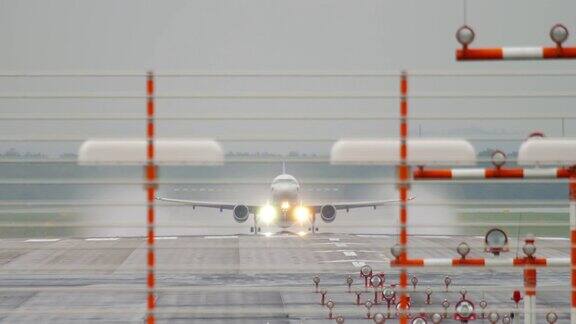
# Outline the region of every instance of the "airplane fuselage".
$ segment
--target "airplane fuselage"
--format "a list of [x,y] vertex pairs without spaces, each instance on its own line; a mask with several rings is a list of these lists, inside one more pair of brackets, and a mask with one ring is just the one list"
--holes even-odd
[[295,177],[287,174],[281,174],[272,181],[271,188],[271,205],[276,209],[276,219],[275,224],[283,228],[286,228],[299,223],[295,214],[297,208],[302,208],[300,198],[299,199],[300,186]]

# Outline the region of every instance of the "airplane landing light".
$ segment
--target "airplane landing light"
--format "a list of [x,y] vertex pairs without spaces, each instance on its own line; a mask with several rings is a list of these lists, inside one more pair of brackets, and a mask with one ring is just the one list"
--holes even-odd
[[276,218],[276,212],[275,208],[269,205],[264,205],[260,210],[259,215],[259,219],[267,225],[269,225],[273,223]]
[[297,207],[294,213],[296,221],[301,224],[306,223],[309,221],[310,215],[308,208],[304,207]]

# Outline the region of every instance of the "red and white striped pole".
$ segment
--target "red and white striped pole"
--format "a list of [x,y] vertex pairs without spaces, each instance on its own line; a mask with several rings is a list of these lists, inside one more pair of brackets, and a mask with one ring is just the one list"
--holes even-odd
[[157,178],[155,160],[155,142],[154,144],[155,130],[154,117],[155,117],[154,88],[154,75],[150,71],[147,76],[147,124],[146,131],[147,147],[146,151],[147,161],[145,170],[147,197],[147,305],[146,324],[155,324],[155,315],[154,313],[156,301],[155,290],[155,251],[154,247],[155,233],[155,210],[156,180]]
[[569,185],[569,189],[570,201],[569,206],[570,228],[570,239],[571,249],[570,247],[571,255],[571,310],[571,323],[576,323],[576,166],[573,166],[570,170]]
[[402,266],[400,270],[400,276],[399,280],[400,288],[400,324],[408,324],[407,308],[408,310],[408,297],[406,292],[408,285],[408,276],[407,269],[405,265],[408,259],[407,252],[407,212],[408,194],[409,186],[408,182],[409,178],[409,167],[407,161],[407,157],[408,151],[407,147],[408,129],[408,104],[407,100],[408,88],[407,71],[402,71],[400,79],[400,161],[398,169],[398,187],[400,198],[399,222],[400,230],[399,242],[401,249],[398,260]]
[[[525,296],[524,301],[524,311],[525,323],[530,324],[536,324],[536,316],[535,312],[536,302],[536,296],[537,274],[536,268],[534,265],[536,260],[533,254],[527,254],[523,260],[525,264],[525,267],[523,271],[524,279]],[[535,241],[533,237],[530,237],[525,239],[525,244],[534,246]]]

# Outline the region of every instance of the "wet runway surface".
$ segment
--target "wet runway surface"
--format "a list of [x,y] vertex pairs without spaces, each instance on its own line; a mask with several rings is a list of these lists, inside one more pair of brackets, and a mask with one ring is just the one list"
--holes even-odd
[[[160,323],[329,323],[327,308],[320,305],[320,295],[314,292],[312,278],[316,273],[321,276],[320,289],[327,289],[327,298],[335,301],[334,315],[342,314],[348,323],[369,323],[364,306],[356,306],[355,293],[349,293],[344,279],[350,274],[354,280],[352,291],[365,290],[358,270],[367,263],[376,271],[386,273],[386,285],[398,283],[398,270],[389,268],[390,250],[397,237],[382,235],[320,234],[303,236],[284,234],[270,236],[231,235],[221,236],[167,236],[157,238],[157,318]],[[143,323],[146,305],[145,269],[146,241],[142,238],[48,238],[0,240],[0,320],[4,323],[66,323],[70,322]],[[510,299],[515,288],[523,291],[522,269],[499,268],[413,269],[409,270],[419,278],[416,290],[411,286],[412,313],[442,311],[441,302],[448,299],[453,309],[464,286],[468,292],[467,297],[477,304],[484,297],[490,309],[513,311],[515,305]],[[569,299],[569,273],[567,268],[546,268],[538,271],[537,309],[540,314],[538,322],[545,323],[544,314],[554,309],[562,318],[556,323],[567,323]],[[449,236],[412,236],[410,240],[410,257],[443,258],[458,257],[455,249],[459,242],[465,241],[473,248],[470,257],[489,257],[483,251],[483,239],[479,237]],[[538,257],[568,257],[569,241],[559,238],[537,238]],[[510,251],[499,258],[514,258],[517,246],[512,238]],[[453,284],[446,292],[443,281],[446,275],[452,276]],[[426,306],[424,289],[432,288],[431,304]],[[362,302],[374,297],[373,289],[361,294]],[[386,312],[386,303],[373,306],[372,312]],[[457,322],[445,319],[443,323]],[[396,323],[395,318],[386,323]]]

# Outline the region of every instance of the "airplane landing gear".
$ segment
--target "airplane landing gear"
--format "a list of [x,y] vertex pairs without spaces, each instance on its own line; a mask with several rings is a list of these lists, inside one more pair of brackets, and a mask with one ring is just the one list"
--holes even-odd
[[314,213],[312,216],[311,228],[308,229],[311,230],[311,233],[314,234],[318,231],[318,227],[317,229],[315,222],[316,218],[316,216]]
[[253,234],[256,235],[260,232],[261,232],[261,228],[258,226],[257,219],[257,215],[255,214],[253,214],[253,226],[251,228],[251,233],[255,233]]

